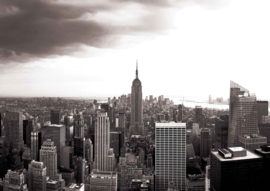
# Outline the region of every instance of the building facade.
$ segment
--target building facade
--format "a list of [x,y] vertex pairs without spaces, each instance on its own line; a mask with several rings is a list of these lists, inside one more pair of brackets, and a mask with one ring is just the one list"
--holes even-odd
[[20,112],[6,112],[6,124],[5,128],[6,134],[6,142],[9,142],[10,146],[12,149],[14,148],[18,150],[19,153],[22,149],[23,143],[23,122],[22,113]]
[[40,154],[40,160],[46,167],[46,175],[50,177],[52,179],[54,179],[57,174],[57,153],[56,146],[55,146],[53,141],[49,139],[45,140],[47,141],[44,141],[42,147],[41,145]]
[[242,191],[265,190],[260,186],[262,186],[263,174],[263,158],[241,147],[230,147],[227,149],[221,149],[217,152],[218,151],[212,151],[210,155],[210,159],[211,169],[210,174],[211,186],[210,191],[226,191],[230,190],[235,191]]
[[51,120],[51,124],[60,124],[60,111],[58,110],[51,110],[51,114],[50,118]]
[[107,162],[109,147],[110,149],[110,124],[109,119],[106,112],[101,112],[97,114],[96,126],[95,131],[95,168],[102,171],[107,171],[108,167],[108,160]]
[[234,147],[239,146],[239,139],[238,139],[240,135],[244,135],[259,134],[258,129],[258,124],[257,107],[257,103],[255,95],[250,95],[249,91],[234,82],[231,81],[230,90],[230,94],[229,117],[229,121],[228,142],[228,146],[230,147]]
[[156,129],[155,138],[156,142],[155,159],[155,172],[156,176],[155,185],[155,191],[163,191],[167,190],[169,182],[174,182],[178,191],[185,191],[186,187],[186,123],[156,123]]
[[200,145],[200,155],[202,158],[205,157],[209,157],[210,151],[210,129],[206,128],[202,128],[201,132]]
[[214,144],[215,146],[216,151],[217,149],[226,148],[228,144],[228,128],[229,116],[227,115],[222,115],[224,116],[220,116],[220,118],[215,118],[215,142]]
[[48,139],[49,139],[54,142],[55,147],[56,145],[57,153],[57,165],[58,169],[61,165],[62,159],[62,149],[65,145],[66,137],[66,129],[64,125],[56,125],[50,124],[52,125],[45,125],[41,127],[42,135],[42,143]]
[[31,191],[46,191],[46,168],[43,162],[38,162],[33,160],[29,165],[28,170],[28,190]]

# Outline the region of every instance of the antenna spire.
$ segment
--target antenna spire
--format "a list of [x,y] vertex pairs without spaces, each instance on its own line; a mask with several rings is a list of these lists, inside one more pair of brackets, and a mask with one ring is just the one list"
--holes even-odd
[[136,79],[138,79],[138,60],[136,60]]

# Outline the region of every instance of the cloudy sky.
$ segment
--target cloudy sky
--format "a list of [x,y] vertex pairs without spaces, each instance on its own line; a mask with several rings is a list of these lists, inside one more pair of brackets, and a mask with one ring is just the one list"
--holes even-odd
[[210,93],[213,97],[229,98],[229,85],[231,80],[240,84],[256,94],[259,99],[270,100],[270,91],[268,87],[270,80],[269,72],[270,56],[270,0],[254,0],[100,0],[96,1],[78,0],[67,1],[63,0],[0,0],[0,96],[64,96],[68,97],[117,96],[130,93],[132,81],[135,77],[136,59],[139,65],[139,76],[142,82],[144,97],[151,94],[172,97],[191,97],[207,99]]

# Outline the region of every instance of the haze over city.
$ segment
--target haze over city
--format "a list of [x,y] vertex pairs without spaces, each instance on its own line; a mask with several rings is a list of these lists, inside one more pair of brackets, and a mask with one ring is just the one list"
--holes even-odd
[[269,34],[270,2],[261,0],[257,1],[245,0],[223,1],[219,0],[165,1],[123,1],[119,0],[111,1],[104,0],[92,2],[78,1],[69,2],[63,1],[27,1],[0,1],[0,87],[1,91],[0,96],[62,97],[83,97],[100,96],[105,97],[130,93],[130,82],[134,77],[135,65],[138,58],[139,69],[144,88],[143,96],[152,95],[164,95],[168,97],[191,98],[207,100],[208,96],[229,98],[229,91],[230,79],[256,93],[258,99],[269,100],[270,92],[265,90],[265,84],[269,79],[267,67],[270,60],[269,53],[270,38]]

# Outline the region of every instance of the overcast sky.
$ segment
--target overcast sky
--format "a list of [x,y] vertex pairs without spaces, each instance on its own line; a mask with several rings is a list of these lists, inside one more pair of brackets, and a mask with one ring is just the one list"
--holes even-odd
[[76,0],[70,1],[58,0],[0,0],[0,96],[65,96],[69,97],[112,96],[118,96],[130,93],[132,82],[135,77],[136,59],[138,59],[139,73],[143,88],[143,97],[150,95],[164,95],[168,97],[191,97],[207,99],[210,93],[214,97],[229,98],[229,90],[230,80],[234,81],[256,94],[258,99],[270,100],[269,84],[270,80],[270,0],[138,0],[100,0],[96,1]]

